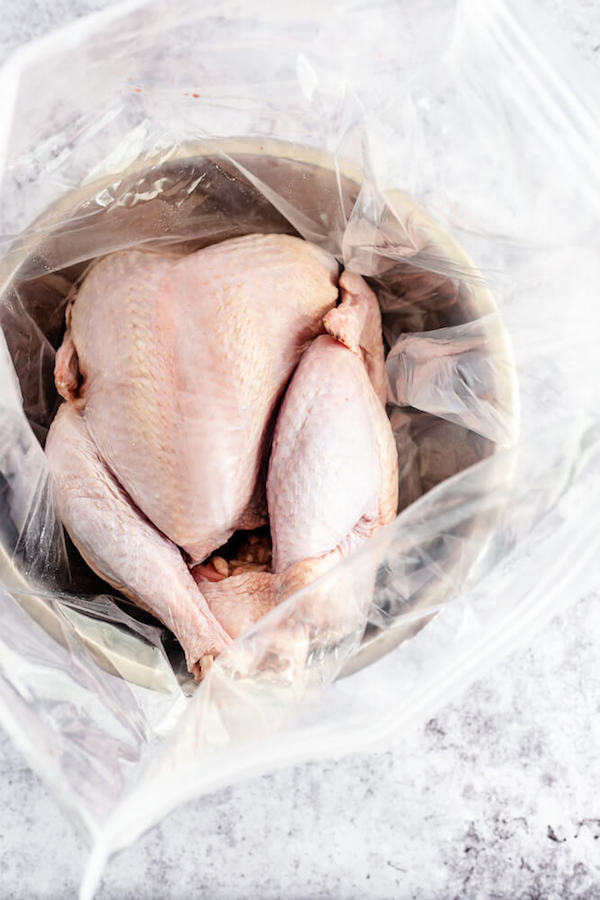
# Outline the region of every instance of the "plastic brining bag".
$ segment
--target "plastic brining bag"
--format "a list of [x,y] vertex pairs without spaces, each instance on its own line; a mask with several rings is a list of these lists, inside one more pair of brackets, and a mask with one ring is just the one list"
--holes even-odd
[[[0,720],[88,837],[93,848],[81,895],[91,897],[108,854],[132,841],[177,804],[246,775],[307,758],[381,746],[534,631],[574,597],[599,550],[600,425],[596,343],[600,324],[599,170],[600,136],[590,84],[525,2],[500,2],[283,4],[215,1],[205,13],[192,2],[119,5],[24,48],[7,62],[1,75],[0,314]],[[382,306],[389,384],[388,411],[399,451],[400,515],[347,560],[275,609],[221,655],[197,690],[186,677],[178,648],[166,631],[92,575],[62,533],[42,448],[58,403],[52,372],[68,297],[91,259],[121,247],[195,248],[249,232],[287,232],[312,240],[369,280]],[[291,673],[269,662],[284,630],[300,634],[308,647],[307,666]],[[352,627],[322,630],[318,610],[343,595]]]

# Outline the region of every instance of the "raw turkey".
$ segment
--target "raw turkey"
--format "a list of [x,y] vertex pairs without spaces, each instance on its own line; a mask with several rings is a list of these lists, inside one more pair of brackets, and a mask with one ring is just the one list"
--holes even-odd
[[[338,266],[334,259],[306,241],[285,235],[250,235],[181,256],[130,250],[112,254],[93,264],[67,311],[67,331],[56,358],[55,382],[65,400],[50,429],[46,449],[64,525],[91,568],[141,606],[151,611],[175,634],[184,649],[189,670],[198,678],[229,642],[280,599],[325,570],[394,516],[397,502],[397,467],[394,440],[384,409],[385,380],[379,311],[374,295],[359,276],[344,272],[340,279],[342,302],[338,300]],[[244,571],[224,577],[205,561],[237,531],[257,529],[269,522],[273,544],[273,571]]]

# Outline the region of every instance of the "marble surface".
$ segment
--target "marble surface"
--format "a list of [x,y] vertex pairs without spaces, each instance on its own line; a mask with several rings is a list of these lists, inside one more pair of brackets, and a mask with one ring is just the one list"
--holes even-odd
[[[532,648],[514,654],[421,728],[401,737],[390,752],[299,766],[229,788],[180,809],[109,864],[97,900],[145,898],[243,898],[315,900],[323,898],[473,898],[549,898],[600,898],[600,670],[596,662],[600,635],[600,591],[581,598],[539,634]],[[85,848],[46,789],[29,770],[6,736],[0,734],[0,898],[74,898],[85,857]],[[0,2],[0,57],[26,40],[74,17],[107,5],[101,0],[63,0],[49,4],[43,0]],[[595,0],[542,0],[541,5],[583,56],[600,72],[600,7]]]
[[[600,769],[597,764],[600,741],[600,671],[596,662],[600,636],[600,593],[585,597],[544,629],[531,649],[514,655],[415,733],[405,736],[391,752],[299,766],[223,790],[178,810],[110,863],[96,900],[161,900],[165,898],[292,900],[406,900],[481,900],[563,900],[600,898]],[[46,790],[24,764],[6,738],[0,739],[0,895],[4,900],[74,897],[86,851]]]

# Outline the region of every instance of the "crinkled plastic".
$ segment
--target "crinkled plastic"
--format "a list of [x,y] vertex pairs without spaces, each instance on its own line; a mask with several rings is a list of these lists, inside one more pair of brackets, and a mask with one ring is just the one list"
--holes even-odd
[[[596,347],[600,316],[596,296],[600,273],[597,99],[584,75],[528,3],[507,0],[359,5],[343,0],[330,6],[215,1],[209,9],[185,2],[126,4],[79,22],[22,50],[7,63],[0,77],[1,250],[0,441],[0,720],[90,839],[92,852],[81,895],[91,897],[106,859],[181,802],[247,775],[314,756],[382,746],[579,596],[600,549],[600,395]],[[92,258],[122,247],[199,247],[238,234],[265,231],[297,233],[334,253],[346,267],[367,276],[382,306],[390,389],[388,410],[399,450],[400,516],[343,563],[272,611],[220,657],[196,691],[185,677],[177,648],[163,629],[92,576],[62,534],[41,446],[58,402],[51,375],[68,296]],[[308,666],[281,668],[272,649],[288,633],[309,646]],[[343,594],[347,616],[323,629],[322,610]]]

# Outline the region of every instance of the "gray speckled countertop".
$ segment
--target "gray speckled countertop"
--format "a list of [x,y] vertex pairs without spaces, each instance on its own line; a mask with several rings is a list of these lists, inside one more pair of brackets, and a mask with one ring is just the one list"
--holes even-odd
[[[180,809],[110,863],[97,900],[136,898],[243,898],[379,898],[519,898],[557,900],[600,897],[600,672],[597,661],[600,638],[600,593],[585,596],[539,633],[532,648],[514,654],[421,728],[401,739],[393,750],[381,754],[308,764],[228,788]],[[86,850],[50,795],[4,735],[0,735],[0,899],[75,897]],[[0,2],[0,57],[22,42],[72,18],[106,6],[104,0],[28,0]],[[600,71],[600,5],[594,0],[543,0],[541,6],[561,27],[567,39]]]

